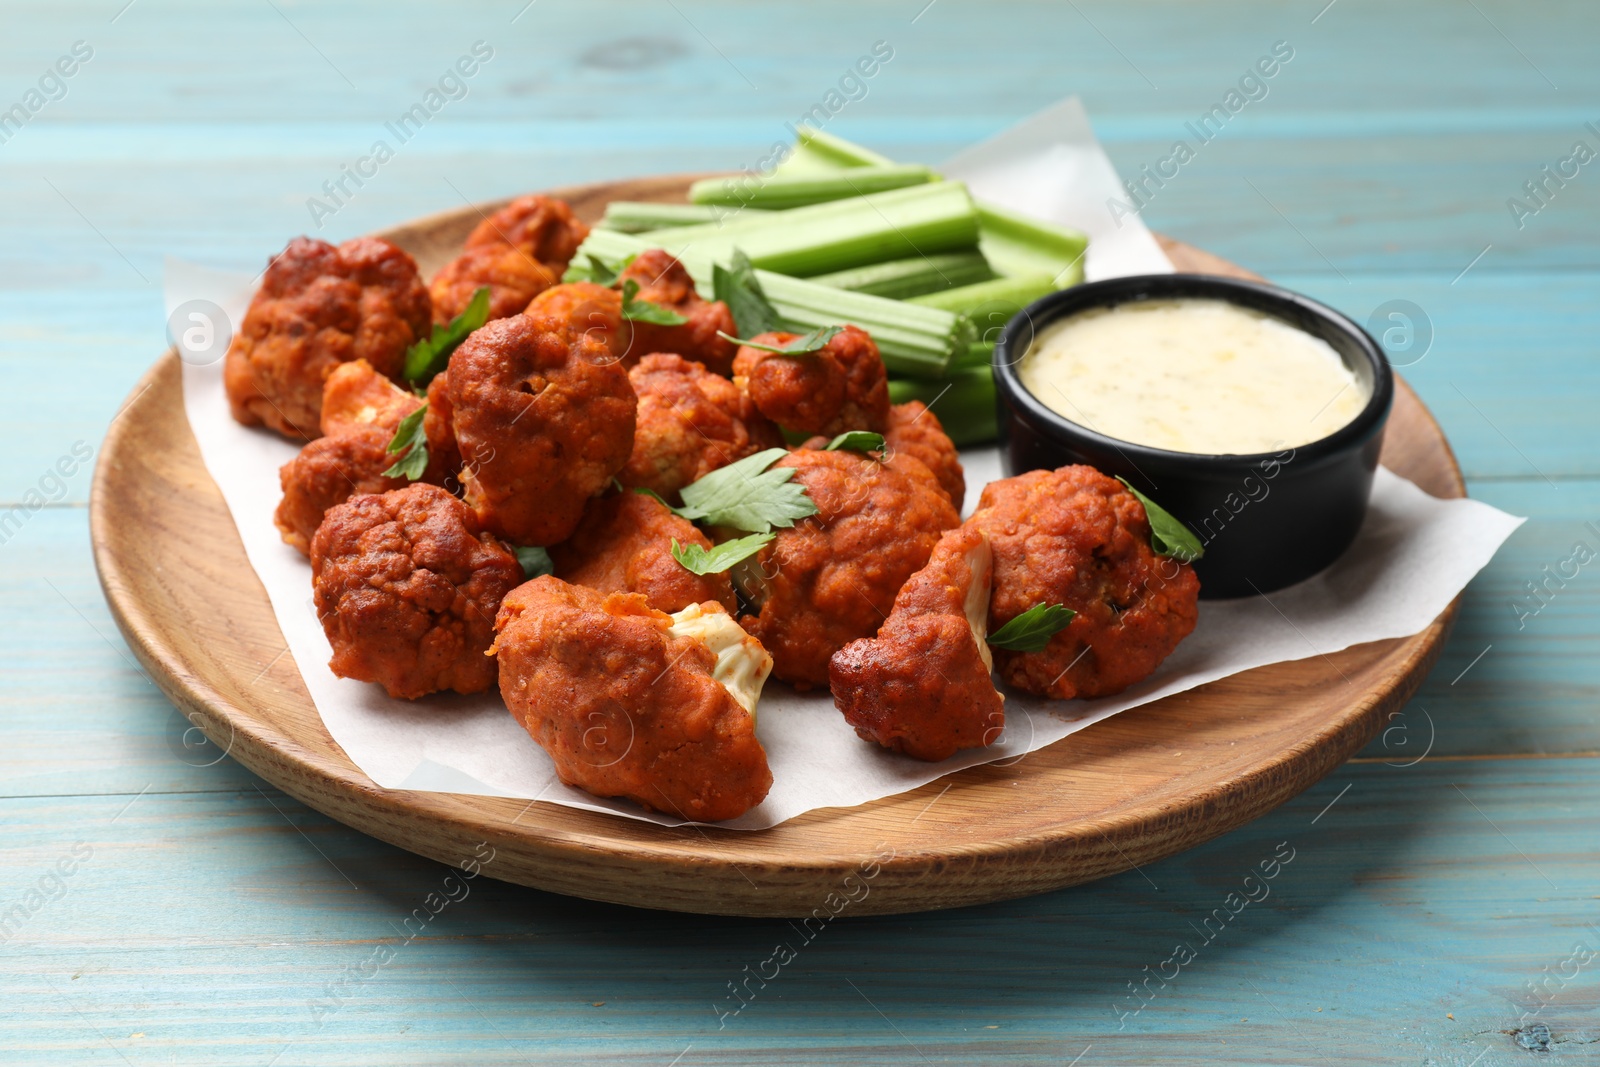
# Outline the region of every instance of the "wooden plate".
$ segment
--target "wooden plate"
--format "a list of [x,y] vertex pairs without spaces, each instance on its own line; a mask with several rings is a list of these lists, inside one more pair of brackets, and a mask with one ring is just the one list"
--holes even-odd
[[[182,407],[178,359],[171,351],[150,370],[107,433],[91,496],[91,532],[102,586],[127,642],[173,702],[240,763],[304,803],[377,838],[446,863],[460,862],[486,841],[496,850],[491,877],[572,895],[657,909],[757,916],[827,915],[847,900],[850,914],[892,913],[951,907],[1028,895],[1104,877],[1192,847],[1258,817],[1316,782],[1363,746],[1416,689],[1444,642],[1456,605],[1415,637],[1361,645],[1338,653],[1258,668],[1115,716],[1011,764],[972,767],[910,792],[852,808],[816,810],[761,833],[661,826],[539,802],[379,788],[351,763],[322,727],[220,494],[203,465]],[[1382,457],[1384,464],[1438,497],[1464,496],[1462,476],[1440,428],[1409,388],[1400,382]],[[411,251],[428,275],[455,252],[482,212],[472,207],[405,225],[385,235]],[[555,191],[591,221],[611,199],[681,200],[690,178],[660,177]],[[1162,241],[1179,269],[1254,277],[1220,259],[1177,242]]]

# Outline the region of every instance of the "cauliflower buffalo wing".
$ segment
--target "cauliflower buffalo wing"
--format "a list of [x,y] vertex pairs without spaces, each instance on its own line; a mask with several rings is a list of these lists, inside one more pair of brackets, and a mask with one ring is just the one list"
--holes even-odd
[[535,195],[519,197],[481,221],[471,232],[460,255],[445,265],[432,280],[430,287],[434,303],[434,320],[443,323],[464,311],[474,292],[481,286],[490,287],[490,319],[497,319],[520,313],[538,293],[555,285],[590,228],[574,217],[568,204],[557,199]]
[[357,238],[336,246],[301,236],[272,260],[228,350],[223,374],[233,417],[244,425],[264,425],[290,437],[318,437],[324,382],[337,366],[362,358],[381,375],[395,380],[400,376],[407,347],[430,331],[430,299],[410,255],[380,238]]
[[959,525],[959,517],[932,473],[916,458],[901,454],[882,461],[847,451],[798,450],[776,462],[775,469],[792,468],[818,510],[816,514],[782,530],[759,553],[735,567],[734,578],[756,613],[743,619],[744,627],[774,655],[774,674],[803,690],[829,684],[829,658],[849,642],[877,634],[904,582],[925,565],[942,532]]
[[618,477],[624,486],[649,488],[668,500],[676,500],[681,489],[710,472],[763,449],[783,445],[778,431],[756,410],[746,395],[725,378],[707,371],[704,366],[671,353],[648,354],[628,372],[638,402],[637,422],[631,455]]
[[629,491],[598,497],[589,502],[582,521],[568,540],[549,549],[557,578],[604,593],[625,592],[642,594],[657,611],[674,612],[703,601],[715,601],[731,612],[737,607],[727,573],[696,575],[678,563],[672,554],[673,541],[710,550],[713,543],[697,528],[648,495]]
[[[787,356],[748,345],[738,348],[732,371],[735,382],[745,389],[760,412],[783,428],[796,433],[832,436],[854,429],[882,433],[889,427],[890,405],[886,372],[876,345],[866,331],[847,325],[818,351]],[[779,348],[797,339],[802,335],[774,331],[748,340]]]
[[[283,495],[273,518],[286,542],[304,554],[309,554],[311,539],[328,509],[360,493],[381,493],[406,486],[406,478],[384,476],[397,457],[386,450],[402,420],[423,405],[421,400],[377,373],[363,359],[338,366],[325,383],[320,425],[323,436],[311,441],[279,472]],[[429,466],[419,480],[440,485],[459,468],[459,457],[451,458],[449,443],[429,437]]]
[[945,533],[926,566],[912,576],[896,597],[893,610],[875,637],[853,641],[834,654],[830,663],[830,684],[836,705],[862,738],[925,761],[942,761],[961,749],[988,746],[1004,728],[1003,698],[991,681],[992,660],[985,638],[992,565],[989,539],[979,528],[967,525]]
[[891,406],[887,428],[884,432],[886,443],[891,450],[914,456],[933,472],[959,513],[963,505],[965,493],[964,473],[957,448],[945,433],[937,417],[921,402],[913,400],[907,403]]
[[311,541],[314,602],[333,652],[329,667],[338,676],[381,684],[391,696],[411,700],[442,689],[471,694],[489,688],[496,679],[495,663],[485,655],[494,637],[494,620],[503,597],[523,581],[523,571],[514,554],[494,536],[481,532],[471,510],[444,489],[422,483],[389,492],[355,496],[330,510]]
[[994,548],[994,581],[989,613],[990,632],[1038,604],[1063,604],[1077,615],[1040,653],[993,649],[997,670],[1005,681],[1027,692],[1064,699],[1112,695],[1149,675],[1195,627],[1199,582],[1189,564],[1156,554],[1150,544],[1150,529],[1143,504],[1119,482],[1087,466],[1067,466],[1054,471],[1032,471],[987,485],[969,523],[987,532]]
[[496,624],[495,653],[502,697],[515,718],[550,756],[562,781],[601,797],[627,797],[650,809],[690,819],[711,821],[735,818],[763,801],[773,782],[766,755],[754,731],[754,709],[771,660],[718,604],[691,605],[673,616],[653,609],[640,594],[605,594],[546,575],[523,584],[504,599]]
[[461,475],[465,498],[485,528],[518,545],[553,545],[568,538],[578,523],[589,499],[607,486],[629,457],[634,434],[636,401],[625,370],[611,357],[602,339],[545,330],[538,319],[517,315],[490,323],[470,335],[451,355],[447,384],[455,439],[465,462]]

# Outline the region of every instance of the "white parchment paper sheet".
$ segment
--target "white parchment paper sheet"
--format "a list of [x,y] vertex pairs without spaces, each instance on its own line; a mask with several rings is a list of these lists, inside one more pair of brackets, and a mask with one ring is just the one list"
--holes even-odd
[[[1259,665],[1329,653],[1357,643],[1410,635],[1429,625],[1522,521],[1474,500],[1441,501],[1380,468],[1366,524],[1348,554],[1319,577],[1268,598],[1202,603],[1198,629],[1151,678],[1117,697],[1087,702],[1049,702],[1014,693],[1007,698],[1008,729],[999,744],[933,765],[888,753],[857,738],[824,693],[798,695],[781,682],[770,682],[759,709],[758,734],[768,753],[776,784],[763,804],[725,827],[767,828],[814,808],[855,805],[913,788],[966,766],[1016,757],[1057,741],[1119,711]],[[271,518],[279,497],[278,468],[295,454],[298,446],[264,430],[242,428],[228,414],[220,362],[183,368],[184,405],[208,471],[222,490],[252,564],[269,595],[287,646],[330,733],[351,759],[379,786],[534,799],[671,825],[682,820],[645,812],[628,802],[601,800],[560,784],[548,759],[506,711],[498,695],[436,696],[412,703],[391,699],[378,687],[335,677],[326,667],[331,651],[312,607],[309,564],[281,540]],[[970,180],[979,195],[1091,232],[1090,277],[1172,269],[1137,218],[1111,229],[1103,202],[1120,187],[1075,98],[1056,106],[946,164],[946,173]],[[237,325],[249,296],[250,276],[168,261],[165,284],[168,313],[190,298],[210,299]],[[1000,476],[997,452],[984,448],[965,454],[969,509],[985,483]],[[280,651],[263,649],[263,668]]]

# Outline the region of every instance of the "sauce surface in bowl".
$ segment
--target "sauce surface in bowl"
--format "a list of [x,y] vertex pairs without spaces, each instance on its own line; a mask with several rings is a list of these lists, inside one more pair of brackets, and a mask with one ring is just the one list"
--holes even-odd
[[1157,448],[1196,454],[1253,454],[1295,447],[1323,438],[1352,421],[1368,402],[1367,392],[1329,343],[1274,318],[1225,301],[1202,299],[1137,301],[1074,315],[1041,329],[1017,370],[1022,384],[1046,406],[1070,420],[1109,437]]

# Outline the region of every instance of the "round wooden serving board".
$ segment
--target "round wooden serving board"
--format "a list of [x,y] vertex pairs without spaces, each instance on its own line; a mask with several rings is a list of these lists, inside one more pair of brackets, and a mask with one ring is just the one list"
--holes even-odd
[[[491,877],[580,897],[683,912],[794,917],[829,914],[848,895],[850,915],[946,908],[1023,896],[1097,879],[1188,849],[1265,813],[1322,778],[1364,745],[1417,688],[1446,638],[1455,604],[1420,634],[1252,670],[1120,714],[1010,764],[972,767],[907,793],[851,808],[816,810],[760,833],[657,825],[540,802],[378,788],[329,737],[301,679],[219,491],[206,472],[183,410],[178,360],[170,350],[148,373],[105,439],[91,498],[92,537],[102,586],[127,642],[174,703],[241,764],[304,803],[372,836],[449,864],[471,856],[480,841],[494,846]],[[1400,382],[1381,461],[1437,497],[1464,496],[1461,473],[1437,424],[1409,388]],[[427,277],[454,253],[483,212],[471,207],[402,226],[384,235],[412,252]],[[659,177],[554,191],[591,222],[612,199],[682,201],[690,177]],[[1164,238],[1163,244],[1178,269],[1253,278],[1249,273],[1197,249]],[[869,891],[846,887],[844,877],[865,868]]]

